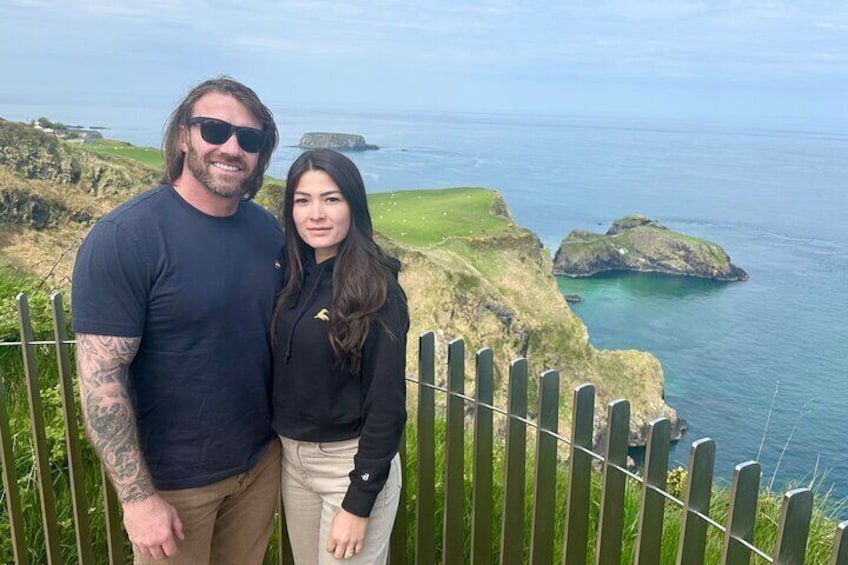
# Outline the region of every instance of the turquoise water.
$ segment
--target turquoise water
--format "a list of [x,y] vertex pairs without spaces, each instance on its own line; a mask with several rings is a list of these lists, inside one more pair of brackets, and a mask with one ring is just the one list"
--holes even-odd
[[[809,480],[815,471],[838,496],[848,497],[848,456],[841,446],[848,416],[845,388],[848,383],[848,235],[843,221],[848,209],[848,128],[845,123],[711,123],[639,118],[522,116],[436,113],[394,114],[381,111],[322,111],[275,108],[284,144],[294,145],[304,131],[339,131],[362,134],[381,150],[353,155],[371,191],[458,186],[482,186],[500,189],[518,222],[536,232],[551,252],[572,229],[604,231],[613,220],[630,213],[643,213],[673,229],[720,243],[751,278],[746,283],[725,283],[645,275],[608,276],[582,280],[558,279],[563,292],[581,294],[582,302],[572,306],[588,327],[592,344],[602,348],[634,348],[652,352],[664,365],[667,400],[689,424],[689,430],[672,454],[672,463],[686,462],[691,441],[706,436],[717,440],[717,480],[729,481],[734,464],[759,457],[767,485],[775,474],[775,489],[788,479]],[[142,108],[64,107],[45,108],[0,105],[0,116],[17,120],[45,116],[68,123],[112,127],[105,134],[140,144],[157,146],[167,106]],[[281,178],[299,149],[280,147],[269,172]]]

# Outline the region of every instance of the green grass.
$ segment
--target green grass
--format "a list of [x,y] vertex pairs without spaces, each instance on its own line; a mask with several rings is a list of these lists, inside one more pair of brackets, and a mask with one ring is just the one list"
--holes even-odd
[[[844,512],[846,501],[834,501],[814,485],[815,497],[805,562],[809,565],[824,565],[829,562],[839,514]],[[782,495],[763,491],[760,496],[753,544],[771,554],[774,550],[781,513]],[[408,527],[407,552],[408,561],[413,562],[415,534],[415,525],[417,449],[416,422],[412,419],[407,426],[406,500]],[[633,563],[642,493],[641,483],[627,479],[624,502],[624,524],[622,540],[622,563]],[[445,429],[444,420],[437,420],[435,442],[435,523],[437,560],[441,558],[443,506]],[[494,446],[493,471],[493,527],[492,554],[494,563],[499,555],[501,514],[503,501],[502,482],[505,453],[503,439],[496,439]],[[682,509],[668,501],[665,506],[661,552],[661,564],[675,563],[682,520]],[[545,493],[555,496],[557,517],[554,526],[554,563],[562,562],[562,545],[568,481],[567,464],[563,462],[556,469],[556,493]],[[465,517],[464,521],[465,561],[470,563],[470,552],[473,463],[472,437],[466,427],[464,465]],[[524,546],[525,563],[529,561],[534,492],[534,440],[528,435],[525,493]],[[589,528],[588,562],[594,562],[602,480],[601,472],[595,469],[592,474]],[[709,516],[721,524],[726,523],[730,490],[716,487],[714,491]],[[723,544],[723,533],[710,526],[704,563],[719,563]],[[670,489],[676,497],[682,498],[686,475],[684,470],[669,470]],[[564,447],[560,445],[560,456],[565,455]],[[762,563],[755,556],[750,563]]]
[[0,342],[15,341],[19,339],[19,325],[16,306],[16,298],[19,293],[27,294],[32,317],[33,327],[36,332],[51,331],[52,325],[48,296],[42,289],[42,283],[41,279],[27,274],[11,265],[4,259],[0,257]]
[[133,160],[155,169],[161,169],[163,165],[163,160],[160,148],[144,147],[135,146],[129,143],[122,141],[107,139],[100,139],[84,145],[84,148],[99,154],[110,155]]
[[450,238],[465,238],[500,233],[514,228],[514,223],[491,212],[498,196],[496,191],[479,188],[454,188],[437,190],[417,190],[369,194],[369,207],[376,229],[388,237],[405,244],[416,246],[430,246]]
[[[4,344],[0,349],[0,367],[8,400],[18,481],[24,510],[29,562],[45,563],[44,543],[33,461],[29,418],[20,347]],[[38,346],[36,350],[40,375],[40,390],[45,412],[45,424],[54,493],[59,516],[62,562],[75,562],[75,544],[60,396],[53,348]],[[818,491],[810,532],[806,562],[813,565],[828,563],[838,516],[845,510],[845,502],[828,500],[827,493]],[[4,310],[13,309],[13,296],[20,290],[28,290],[37,339],[51,340],[47,299],[37,288],[39,281],[6,266],[0,270],[0,288],[3,292]],[[105,562],[105,531],[99,482],[99,465],[77,422],[77,432],[82,440],[84,480],[97,562]],[[780,517],[781,495],[763,492],[760,498],[754,544],[768,552],[773,552]],[[416,435],[415,408],[410,406],[411,420],[407,428],[407,497],[405,508],[410,525],[407,552],[411,560],[414,551],[416,463]],[[638,482],[629,481],[624,503],[625,522],[622,559],[632,563],[641,493]],[[493,533],[492,554],[496,556],[499,548],[502,477],[505,453],[503,437],[496,437],[494,442]],[[568,483],[567,466],[562,462],[557,469],[556,491],[557,519],[554,525],[554,562],[561,562],[566,487]],[[681,521],[681,509],[666,503],[661,563],[672,563],[676,554]],[[436,419],[436,547],[441,548],[441,516],[444,469],[444,420]],[[529,555],[530,530],[532,521],[534,439],[529,433],[527,449],[526,501],[524,537],[525,555]],[[466,436],[464,540],[469,544],[471,523],[470,516],[473,473],[472,441],[470,433]],[[0,563],[12,561],[11,544],[4,492],[0,486]],[[601,474],[595,470],[591,494],[590,529],[590,557],[593,551],[600,500]],[[720,523],[725,523],[729,498],[726,490],[717,487],[709,515]],[[710,529],[706,563],[718,563],[723,539],[718,531]],[[15,340],[17,331],[13,313],[4,329],[6,341]],[[272,540],[265,563],[275,563],[276,539]],[[676,477],[674,494],[680,497],[680,472],[671,472]],[[130,547],[124,546],[124,555],[130,556]],[[559,455],[566,455],[562,446]]]
[[[30,418],[21,347],[2,343],[0,347],[0,372],[5,392],[19,490],[24,518],[24,527],[29,553],[29,563],[46,563],[43,530],[33,454]],[[35,348],[41,400],[44,411],[44,424],[53,491],[56,503],[62,563],[76,562],[76,550],[63,418],[55,348],[40,346]],[[40,280],[19,271],[7,264],[0,264],[0,331],[3,342],[13,342],[19,339],[19,325],[16,312],[15,297],[20,291],[27,294],[35,340],[53,340],[51,313],[48,296],[40,286]],[[82,441],[82,465],[84,469],[84,486],[90,509],[89,515],[94,545],[105,550],[105,530],[99,479],[99,463],[87,441],[83,440],[82,423],[78,421],[76,432]],[[0,563],[12,562],[12,550],[4,488],[0,485]]]

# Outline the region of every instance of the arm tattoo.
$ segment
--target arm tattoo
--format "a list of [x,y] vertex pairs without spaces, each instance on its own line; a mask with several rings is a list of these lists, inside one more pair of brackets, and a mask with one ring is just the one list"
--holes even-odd
[[82,408],[86,430],[96,452],[107,470],[121,502],[134,502],[146,499],[156,493],[150,475],[140,451],[134,410],[127,391],[127,382],[129,366],[138,350],[141,339],[87,334],[77,334],[77,364]]

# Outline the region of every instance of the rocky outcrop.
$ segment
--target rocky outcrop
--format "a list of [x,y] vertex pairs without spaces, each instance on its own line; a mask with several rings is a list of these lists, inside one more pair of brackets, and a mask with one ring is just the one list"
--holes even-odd
[[25,191],[0,189],[0,222],[20,225],[37,230],[43,230],[57,225],[63,221],[69,221],[84,225],[89,225],[93,219],[92,215],[85,211],[78,211],[70,210],[59,201],[47,199]]
[[362,135],[340,133],[318,132],[308,132],[303,135],[300,140],[298,146],[305,149],[312,148],[328,148],[343,151],[354,151],[375,150],[379,147],[367,143]]
[[554,274],[576,277],[586,277],[605,272],[623,271],[648,272],[712,279],[722,281],[743,281],[748,279],[747,272],[733,264],[724,249],[715,243],[674,232],[661,224],[642,215],[631,215],[616,221],[604,235],[574,229],[561,243],[555,255],[553,270]]

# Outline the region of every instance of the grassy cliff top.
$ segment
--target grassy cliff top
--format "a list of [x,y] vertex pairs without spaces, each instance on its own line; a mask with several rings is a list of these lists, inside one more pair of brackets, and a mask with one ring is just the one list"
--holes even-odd
[[97,139],[85,144],[84,147],[89,150],[102,155],[108,155],[127,159],[138,162],[154,169],[159,170],[163,169],[163,160],[160,148],[135,146],[127,142],[109,139]]
[[517,234],[518,230],[505,212],[505,204],[497,191],[480,188],[451,188],[436,190],[418,190],[369,194],[369,207],[376,229],[388,237],[404,244],[421,247],[431,246],[453,238],[464,238],[503,234]]

